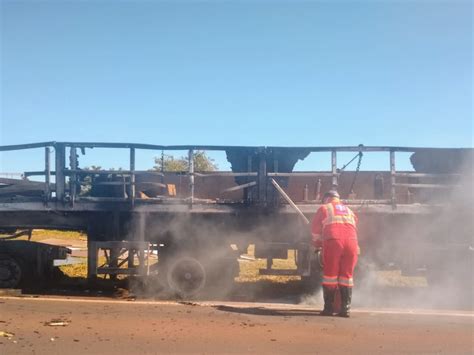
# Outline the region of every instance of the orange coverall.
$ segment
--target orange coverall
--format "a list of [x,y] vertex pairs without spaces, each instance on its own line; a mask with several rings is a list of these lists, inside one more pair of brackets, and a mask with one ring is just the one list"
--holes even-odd
[[342,204],[338,198],[333,198],[330,202],[321,206],[314,217],[312,223],[312,229],[313,243],[316,248],[323,247],[323,278],[322,285],[331,288],[335,288],[339,285],[349,287],[353,287],[353,273],[357,260],[358,249],[357,232],[357,217],[348,207]]

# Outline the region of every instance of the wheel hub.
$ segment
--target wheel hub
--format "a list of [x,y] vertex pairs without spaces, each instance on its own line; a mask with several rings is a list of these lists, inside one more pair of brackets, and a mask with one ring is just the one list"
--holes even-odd
[[188,297],[196,295],[204,286],[206,279],[206,273],[204,267],[197,259],[190,257],[184,257],[178,259],[169,266],[167,274],[167,280],[171,289],[182,297]]

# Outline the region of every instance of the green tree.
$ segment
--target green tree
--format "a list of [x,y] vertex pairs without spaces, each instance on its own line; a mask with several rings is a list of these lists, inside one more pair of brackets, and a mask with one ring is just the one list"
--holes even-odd
[[[188,171],[189,165],[188,158],[184,156],[180,158],[176,158],[173,156],[164,154],[163,157],[155,157],[154,161],[156,165],[153,168],[153,170],[162,171],[169,171],[176,172],[183,171]],[[194,170],[198,172],[205,172],[214,171],[218,170],[218,165],[214,163],[214,159],[210,158],[205,151],[195,151],[193,154]]]

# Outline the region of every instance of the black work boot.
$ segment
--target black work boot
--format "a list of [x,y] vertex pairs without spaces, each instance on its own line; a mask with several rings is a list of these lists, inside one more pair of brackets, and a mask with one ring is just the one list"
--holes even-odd
[[344,317],[349,318],[350,316],[351,301],[352,295],[352,287],[340,286],[341,298],[341,310],[337,315],[340,317]]
[[336,289],[334,288],[329,288],[323,285],[324,310],[320,312],[320,315],[325,316],[332,316],[333,314],[333,305]]

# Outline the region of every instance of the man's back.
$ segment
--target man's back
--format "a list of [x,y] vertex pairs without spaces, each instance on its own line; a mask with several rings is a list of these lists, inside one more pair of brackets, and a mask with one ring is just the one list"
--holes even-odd
[[350,208],[341,203],[339,199],[335,198],[319,208],[313,220],[312,229],[313,234],[322,235],[322,240],[335,239],[357,239],[357,217]]

